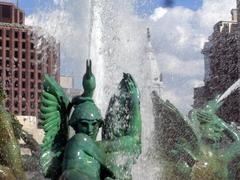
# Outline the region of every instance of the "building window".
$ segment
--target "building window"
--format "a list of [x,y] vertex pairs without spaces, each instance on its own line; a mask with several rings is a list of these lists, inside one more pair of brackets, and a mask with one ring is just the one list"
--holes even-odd
[[17,98],[18,96],[18,91],[14,91],[14,97]]
[[16,100],[14,103],[14,107],[17,108],[18,108],[18,102]]
[[35,108],[35,106],[33,102],[30,103],[30,108],[33,109]]
[[11,18],[11,7],[12,6],[4,5],[2,7],[2,17],[5,18]]
[[18,51],[14,51],[14,57],[17,58],[18,58]]
[[10,37],[10,30],[6,30],[6,37]]
[[38,83],[38,89],[41,89],[42,88],[42,84],[40,83]]
[[34,53],[32,51],[31,55],[31,59],[34,59]]
[[26,53],[24,52],[22,52],[22,58],[25,59],[26,57]]
[[22,88],[26,88],[26,82],[24,80],[22,83]]
[[10,67],[10,60],[6,60],[6,67]]
[[10,46],[10,41],[8,39],[6,42],[6,47],[9,48]]
[[20,12],[20,23],[23,23],[23,14],[24,13]]
[[34,88],[34,83],[32,81],[30,84],[30,88]]
[[22,38],[25,39],[26,37],[26,32],[22,32]]
[[9,100],[7,100],[6,103],[6,107],[10,107],[10,103],[11,104]]
[[22,62],[22,68],[26,68],[26,63],[24,62]]
[[6,76],[9,77],[11,73],[9,72],[11,71],[6,70]]
[[2,40],[0,40],[0,47],[2,47]]
[[24,42],[22,42],[22,48],[25,49],[26,49],[26,43]]
[[16,40],[14,43],[14,47],[17,48],[18,48],[18,42]]
[[14,73],[14,77],[17,78],[18,78],[18,71],[15,71]]
[[18,68],[18,61],[14,61],[14,64],[15,68]]
[[34,45],[35,44],[31,43],[31,49],[34,49]]
[[38,79],[41,79],[41,73],[38,73]]
[[18,37],[18,33],[19,32],[15,31],[14,35],[17,40]]
[[42,65],[40,63],[38,66],[38,70],[42,70]]
[[18,81],[16,81],[14,85],[16,89],[18,86]]
[[31,92],[30,94],[30,98],[34,98],[34,92]]
[[42,55],[40,54],[38,54],[37,57],[38,60],[41,60],[42,59]]
[[34,72],[31,72],[31,79],[34,79]]
[[30,65],[31,69],[35,69],[33,68],[35,67],[33,62],[31,62]]
[[6,50],[6,57],[10,57],[10,51],[8,50]]
[[22,72],[22,78],[25,78],[25,72]]

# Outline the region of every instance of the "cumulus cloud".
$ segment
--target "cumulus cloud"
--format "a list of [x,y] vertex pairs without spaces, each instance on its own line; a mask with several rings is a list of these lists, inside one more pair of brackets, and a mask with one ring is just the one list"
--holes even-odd
[[156,21],[162,18],[167,12],[167,8],[164,8],[160,7],[155,9],[153,14],[151,16],[150,14],[150,19],[153,19],[151,20]]
[[[230,20],[230,10],[235,7],[235,0],[203,0],[203,4],[201,8],[195,11],[182,7],[165,8],[161,7],[156,8],[151,16],[145,19],[138,17],[126,9],[126,2],[130,4],[126,1],[114,1],[113,5],[109,6],[111,13],[116,14],[119,18],[114,18],[106,11],[105,15],[106,27],[106,32],[111,32],[111,34],[105,33],[105,41],[111,41],[111,47],[103,50],[103,55],[118,61],[123,64],[121,68],[125,68],[129,59],[136,60],[141,56],[142,51],[137,53],[141,47],[141,36],[144,37],[144,23],[149,26],[152,32],[152,43],[159,62],[159,68],[163,73],[165,90],[164,95],[176,104],[178,108],[185,113],[191,108],[193,92],[193,87],[202,84],[204,70],[203,61],[203,57],[201,54],[201,50],[209,35],[212,33],[214,24],[221,20]],[[89,25],[90,20],[89,13],[89,0],[50,0],[55,4],[54,8],[41,10],[27,17],[27,24],[41,26],[51,34],[54,35],[61,44],[61,69],[63,74],[68,75],[72,75],[80,81],[83,71],[81,70],[88,55]],[[111,69],[119,69],[119,62],[112,67],[107,67]]]
[[160,69],[163,73],[165,88],[165,96],[177,105],[180,110],[185,113],[190,109],[193,102],[193,88],[198,86],[203,85],[204,64],[203,57],[201,54],[201,50],[204,44],[213,31],[213,27],[218,21],[231,19],[230,14],[231,9],[236,7],[235,0],[222,0],[221,2],[218,0],[203,0],[203,4],[201,8],[195,11],[183,7],[165,8],[156,8],[154,12],[149,19],[152,32],[152,40],[158,59]]
[[201,59],[196,60],[192,60],[184,61],[180,59],[176,56],[171,54],[163,53],[161,53],[161,55],[159,54],[158,58],[164,60],[160,62],[161,69],[164,74],[169,74],[183,76],[183,77],[185,76],[189,77],[200,76],[202,75],[204,70],[202,69],[204,68]]

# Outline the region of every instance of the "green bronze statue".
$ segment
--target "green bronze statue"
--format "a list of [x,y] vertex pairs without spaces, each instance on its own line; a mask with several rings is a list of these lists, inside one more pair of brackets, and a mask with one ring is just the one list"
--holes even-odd
[[18,141],[19,136],[18,138],[19,133],[18,131],[17,122],[13,116],[8,112],[5,109],[3,103],[5,98],[5,94],[1,86],[0,91],[0,179],[3,180],[14,180],[19,179],[23,180],[26,179],[25,174],[23,168],[22,160],[20,152],[20,147]]
[[209,101],[205,107],[201,109],[195,109],[191,111],[189,120],[186,120],[176,108],[168,101],[164,101],[153,92],[153,101],[155,109],[154,109],[156,120],[155,125],[157,129],[155,141],[159,145],[157,148],[165,167],[164,174],[165,172],[165,179],[180,179],[203,180],[236,180],[240,178],[240,133],[237,128],[226,123],[215,114],[223,102],[219,102],[217,97],[215,100]]
[[[61,88],[54,79],[46,75],[44,82],[44,89],[42,94],[41,109],[41,119],[43,120],[45,135],[42,147],[41,162],[42,169],[45,176],[52,179],[81,180],[120,179],[131,179],[131,168],[141,152],[141,123],[140,108],[139,93],[135,82],[130,74],[124,74],[123,78],[119,84],[118,93],[111,98],[105,120],[102,116],[100,111],[94,102],[93,95],[96,84],[94,76],[91,69],[91,61],[87,61],[85,74],[82,81],[84,91],[82,95],[74,97],[70,102]],[[102,127],[102,141],[96,141],[96,138],[100,127]],[[74,129],[75,135],[69,139],[69,125]],[[124,160],[119,159],[124,157]]]

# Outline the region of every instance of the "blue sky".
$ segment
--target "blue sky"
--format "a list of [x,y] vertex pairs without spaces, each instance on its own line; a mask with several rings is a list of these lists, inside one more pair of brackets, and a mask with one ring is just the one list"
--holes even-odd
[[[26,13],[28,15],[39,9],[39,7],[42,8],[48,8],[52,6],[52,1],[36,0],[19,0],[19,7],[23,9]],[[136,6],[136,8],[139,14],[151,14],[154,10],[156,8],[161,6],[164,7],[165,5],[165,0],[148,0],[144,2],[146,3],[140,3],[144,1],[140,0],[139,0]],[[173,2],[173,6],[183,6],[191,9],[196,10],[202,5],[202,0],[172,0]],[[16,2],[16,0],[11,0],[12,2]]]
[[[143,14],[152,14],[155,8],[160,7],[166,7],[167,1],[167,0],[149,0],[150,2],[141,3],[141,1],[142,0],[138,1],[137,5],[136,5],[138,13]],[[189,8],[193,10],[196,10],[201,7],[202,3],[202,0],[168,0],[171,1],[172,2],[172,6],[183,6],[187,8]]]
[[[136,13],[140,15],[137,18],[129,9],[125,8],[123,0],[112,0],[116,6],[111,5],[111,7],[119,12],[113,17],[121,22],[121,27],[116,21],[111,21],[110,25],[114,30],[113,34],[117,34],[123,40],[115,43],[126,43],[122,45],[122,54],[125,58],[127,51],[130,58],[138,57],[141,42],[136,35],[145,33],[145,28],[146,24],[151,30],[152,36],[152,42],[159,65],[159,69],[163,73],[164,81],[164,97],[168,99],[179,108],[185,112],[191,108],[193,92],[193,87],[202,85],[204,66],[201,50],[204,44],[212,33],[214,24],[221,20],[231,20],[230,13],[232,8],[236,7],[236,0],[173,0],[172,8],[164,9],[165,4],[163,0],[136,0]],[[88,39],[89,23],[85,11],[87,1],[79,0],[19,0],[19,5],[21,9],[25,10],[26,15],[32,15],[27,18],[29,25],[44,27],[45,30],[56,37],[61,44],[61,63],[63,68],[61,69],[62,75],[72,76],[75,77],[76,85],[80,80],[79,68],[84,66],[80,63],[85,62],[87,49],[86,40]],[[53,8],[53,1],[58,1],[63,3],[61,8]],[[127,46],[135,47],[130,52]],[[173,8],[177,6],[182,6],[186,8]],[[114,11],[110,8],[110,15]],[[144,20],[140,17],[148,16]],[[116,22],[117,28],[113,28]],[[75,3],[73,6],[70,2]],[[10,1],[15,2],[15,0]]]

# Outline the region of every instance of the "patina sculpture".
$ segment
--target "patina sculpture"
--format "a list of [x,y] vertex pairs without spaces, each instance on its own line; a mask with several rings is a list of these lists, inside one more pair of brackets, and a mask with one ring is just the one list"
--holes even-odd
[[[44,82],[44,89],[42,94],[41,111],[41,115],[44,125],[45,135],[42,147],[41,164],[45,176],[54,179],[67,179],[71,180],[78,179],[78,180],[85,179],[95,180],[106,179],[131,179],[131,168],[141,151],[141,143],[140,139],[141,133],[141,124],[139,94],[136,84],[130,74],[124,74],[122,81],[120,82],[118,95],[114,95],[111,99],[105,120],[102,117],[100,111],[94,102],[93,98],[93,93],[96,85],[94,76],[91,69],[91,61],[87,61],[86,73],[83,78],[83,87],[84,91],[82,95],[73,98],[70,102],[60,86],[56,83],[54,79],[46,75]],[[102,141],[95,141],[100,127],[103,127],[103,132]],[[68,127],[71,126],[75,132],[74,136],[68,139]],[[125,160],[120,162],[118,157],[125,157]],[[120,128],[119,123],[122,125]]]
[[178,179],[205,180],[212,180],[216,179],[221,180],[228,180],[239,179],[240,161],[239,163],[240,153],[240,133],[237,128],[228,124],[218,117],[216,113],[222,103],[217,101],[218,98],[208,102],[208,103],[203,109],[195,109],[191,111],[189,120],[184,119],[180,112],[168,101],[164,101],[155,94],[153,94],[153,101],[155,105],[155,110],[156,124],[158,131],[157,135],[155,139],[159,145],[158,149],[161,156],[165,161],[165,166],[167,167],[165,170],[166,176],[171,179]]
[[20,147],[17,139],[19,134],[18,129],[15,125],[17,125],[17,122],[11,114],[5,110],[3,103],[5,98],[5,94],[1,86],[0,88],[0,179],[3,180],[14,180],[19,179],[23,180],[27,178],[25,178],[25,174],[23,168],[21,156],[20,151]]

